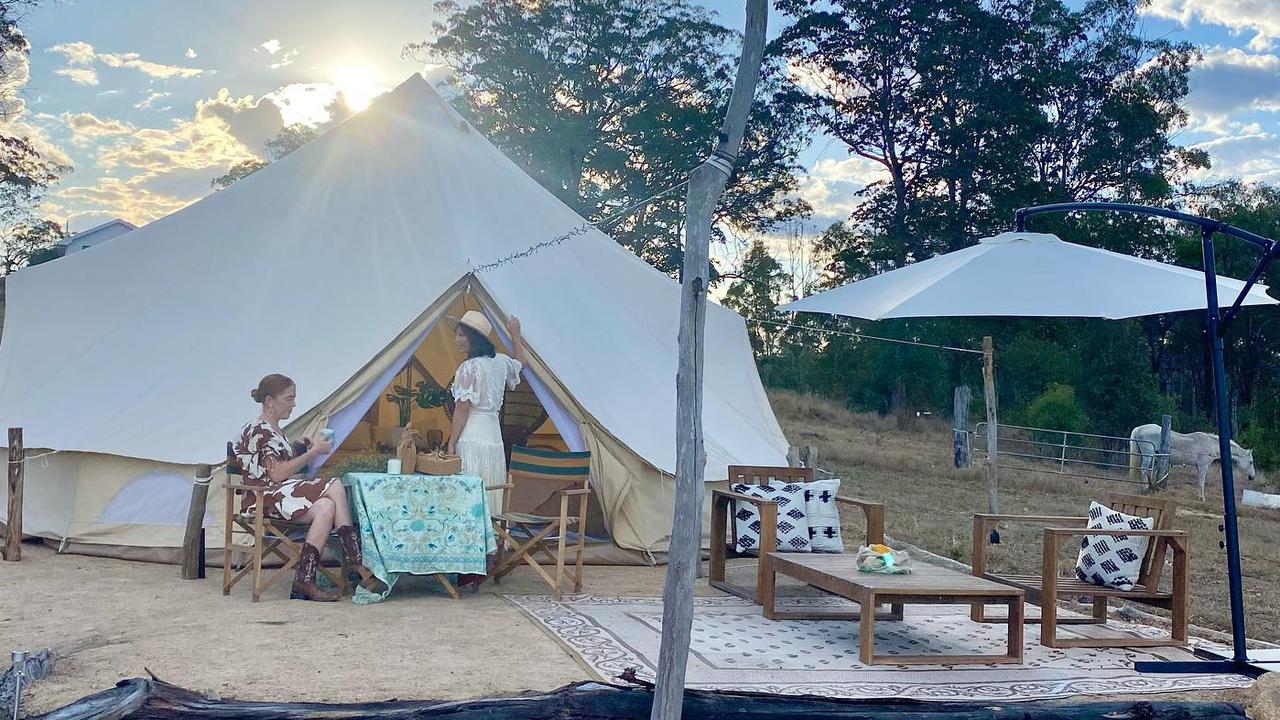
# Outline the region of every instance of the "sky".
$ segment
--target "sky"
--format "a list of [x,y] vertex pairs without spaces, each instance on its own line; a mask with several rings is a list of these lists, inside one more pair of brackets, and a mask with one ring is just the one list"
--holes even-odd
[[[77,232],[118,216],[140,225],[172,212],[211,192],[210,181],[235,163],[264,154],[263,144],[286,124],[301,122],[323,130],[366,106],[370,100],[418,71],[437,81],[441,70],[401,54],[405,44],[431,37],[432,0],[46,0],[20,24],[31,43],[22,109],[6,131],[30,135],[45,155],[75,168],[47,197],[46,214]],[[1208,150],[1214,165],[1199,180],[1233,178],[1280,183],[1280,0],[1152,0],[1144,11],[1143,33],[1200,45],[1204,58],[1193,72],[1189,124],[1176,133],[1177,143]],[[841,143],[817,135],[801,159],[806,169],[800,192],[815,208],[814,231],[846,217],[857,201],[853,193],[878,176],[875,167],[846,153]],[[742,2],[704,0],[724,24],[739,29],[745,17]],[[775,12],[770,19],[771,35],[784,21]]]

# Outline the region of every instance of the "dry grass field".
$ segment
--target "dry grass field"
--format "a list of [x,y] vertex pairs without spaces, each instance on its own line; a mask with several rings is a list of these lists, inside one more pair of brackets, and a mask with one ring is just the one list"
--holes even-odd
[[[791,444],[799,446],[811,445],[819,448],[819,467],[845,479],[841,492],[887,504],[887,534],[937,554],[970,563],[972,513],[987,511],[986,479],[980,469],[960,470],[952,468],[950,428],[937,421],[919,421],[913,428],[898,429],[892,418],[850,412],[841,405],[818,397],[771,391],[770,400]],[[1190,472],[1176,468],[1165,495],[1175,498],[1179,505],[1175,527],[1191,532],[1192,624],[1229,632],[1230,625],[1224,551],[1219,548],[1222,501],[1220,489],[1214,487],[1216,467],[1210,472],[1206,502],[1198,501]],[[1280,604],[1274,601],[1280,585],[1280,512],[1246,507],[1239,515],[1248,635],[1252,638],[1280,643]],[[1000,476],[1000,511],[1013,514],[1084,515],[1090,499],[1105,491],[1136,492],[1136,485],[1068,477],[1035,471],[1002,469]],[[1001,531],[1001,544],[990,547],[995,569],[1039,572],[1041,537],[1036,528],[1012,526]],[[1064,567],[1072,567],[1075,559],[1063,557]]]

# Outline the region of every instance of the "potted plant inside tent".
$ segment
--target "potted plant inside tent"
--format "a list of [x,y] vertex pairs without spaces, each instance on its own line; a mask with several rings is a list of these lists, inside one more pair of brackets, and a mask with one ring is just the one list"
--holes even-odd
[[397,405],[398,409],[398,425],[390,433],[390,442],[393,447],[398,444],[404,428],[411,422],[412,407],[417,395],[413,388],[401,385],[394,385],[391,392],[384,397],[387,401]]

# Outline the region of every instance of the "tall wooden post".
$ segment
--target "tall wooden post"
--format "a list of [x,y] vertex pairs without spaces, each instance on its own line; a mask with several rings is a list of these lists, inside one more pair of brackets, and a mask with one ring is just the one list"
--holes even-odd
[[1150,484],[1152,488],[1167,487],[1170,460],[1169,456],[1171,436],[1171,415],[1162,415],[1161,432],[1156,451],[1157,455],[1153,464],[1153,474]]
[[677,445],[675,498],[668,568],[664,590],[662,634],[650,720],[679,720],[682,714],[683,693],[692,623],[694,580],[700,558],[704,455],[702,417],[703,342],[709,275],[709,247],[712,217],[734,168],[754,95],[764,50],[768,7],[766,0],[748,0],[742,55],[729,105],[713,154],[691,173],[686,199],[686,237],[678,343],[679,350],[676,421]]
[[207,464],[198,464],[196,468],[184,538],[182,553],[181,575],[183,579],[202,579],[204,575],[204,534],[203,521],[206,510],[208,492],[212,474],[212,466]]
[[23,489],[25,458],[22,428],[8,428],[8,479],[7,528],[6,540],[3,550],[3,557],[5,561],[16,562],[21,560],[22,519],[23,507]]
[[999,513],[998,488],[998,464],[997,460],[998,446],[997,442],[998,428],[994,371],[994,358],[993,341],[991,336],[983,336],[983,376],[987,423],[987,454],[985,467],[988,490],[988,512],[994,514]]
[[953,461],[956,468],[969,467],[969,454],[967,424],[969,405],[972,393],[968,385],[961,385],[954,388],[953,411]]

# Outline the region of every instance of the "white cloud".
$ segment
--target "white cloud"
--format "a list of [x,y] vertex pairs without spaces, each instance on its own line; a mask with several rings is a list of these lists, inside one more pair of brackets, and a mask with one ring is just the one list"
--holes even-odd
[[[352,114],[343,94],[332,84],[288,85],[268,95],[235,97],[226,89],[196,103],[190,116],[174,121],[167,127],[134,127],[123,122],[86,113],[69,113],[60,118],[49,117],[50,122],[64,122],[82,143],[97,141],[96,166],[107,174],[95,182],[60,189],[50,195],[46,205],[58,218],[72,217],[78,225],[96,217],[122,217],[141,224],[180,209],[207,193],[209,181],[239,162],[260,157],[265,142],[279,132],[286,123],[306,122],[321,129]],[[152,91],[141,103],[157,103],[166,94]]]
[[199,197],[179,198],[150,190],[144,186],[145,179],[138,177],[124,179],[113,177],[103,177],[95,185],[65,187],[53,192],[45,203],[46,209],[56,217],[70,217],[75,225],[87,227],[88,217],[118,217],[140,225],[183,208]]
[[186,51],[185,56],[186,58],[191,59],[198,57],[197,53],[194,49],[189,47]]
[[69,167],[74,165],[73,161],[60,146],[49,137],[48,133],[43,125],[24,117],[19,118],[0,123],[0,128],[6,134],[27,139],[42,158],[51,162]]
[[433,87],[449,80],[453,76],[454,72],[452,68],[443,64],[428,63],[421,72],[424,77]]
[[281,49],[282,45],[280,41],[275,38],[271,38],[260,45],[259,47],[265,50],[270,54],[274,55]]
[[1255,35],[1249,43],[1250,48],[1257,51],[1269,49],[1274,39],[1280,36],[1280,9],[1275,0],[1152,0],[1141,11],[1159,17],[1176,20],[1185,26],[1196,20],[1208,24],[1224,26],[1238,33],[1251,32]]
[[94,48],[88,43],[80,41],[75,42],[65,43],[50,47],[47,51],[64,54],[68,63],[72,65],[91,65],[95,57]]
[[285,125],[300,124],[316,127],[344,120],[354,112],[343,95],[334,84],[318,83],[292,83],[263,96],[279,108]]
[[250,95],[234,98],[225,87],[214,97],[197,102],[196,122],[206,124],[221,120],[231,135],[245,146],[254,150],[255,154],[261,150],[266,141],[278,133],[285,124],[281,108],[268,97],[256,98]]
[[[57,74],[64,75],[84,84],[96,84],[96,74],[92,66],[96,63],[115,68],[127,68],[134,69],[154,78],[167,79],[175,77],[185,78],[197,76],[205,72],[201,69],[167,64],[144,60],[137,52],[117,53],[97,53],[91,44],[81,41],[53,45],[47,51],[63,54],[69,66],[84,66],[80,68],[73,67],[56,70]],[[92,83],[86,80],[92,75]]]
[[168,97],[172,94],[168,92],[150,91],[145,98],[134,105],[135,109],[146,109],[154,107],[154,104],[157,100]]
[[135,131],[134,125],[112,118],[100,118],[89,112],[80,113],[64,113],[61,118],[71,131],[75,142],[84,144],[94,139],[117,135],[127,134]]
[[25,102],[18,94],[28,81],[30,74],[28,56],[24,51],[29,45],[24,37],[18,36],[18,41],[11,50],[0,55],[0,118],[19,115],[25,107]]
[[1237,110],[1254,109],[1280,109],[1280,55],[1261,53],[1250,53],[1238,48],[1213,47],[1205,50],[1203,60],[1194,69],[1190,78],[1190,90],[1186,104],[1193,113],[1200,115],[1227,115]]
[[300,48],[293,48],[285,53],[278,62],[270,64],[269,67],[273,70],[288,66],[294,63],[300,52]]
[[93,68],[86,68],[68,67],[56,69],[53,74],[66,77],[79,84],[84,85],[95,86],[99,84],[97,73]]
[[210,178],[240,161],[258,158],[261,145],[281,128],[279,109],[269,102],[263,102],[248,96],[236,99],[224,88],[216,97],[196,102],[196,110],[191,119],[176,120],[171,128],[141,128],[124,140],[102,148],[97,155],[100,167],[107,169],[125,168],[138,171],[136,178],[150,179],[177,169],[210,170]]
[[173,77],[187,78],[197,76],[203,73],[201,69],[158,63],[141,59],[138,53],[132,52],[128,53],[101,53],[97,57],[103,64],[114,67],[134,68],[152,77],[165,79]]
[[824,158],[817,161],[809,173],[800,178],[798,195],[814,208],[814,220],[819,224],[823,225],[846,220],[862,200],[855,194],[871,183],[886,178],[884,170],[880,165],[859,156],[852,156],[845,159]]
[[1212,163],[1211,169],[1196,171],[1194,179],[1202,182],[1228,179],[1237,179],[1250,182],[1280,183],[1280,135],[1263,131],[1255,126],[1245,129],[1253,131],[1215,139],[1192,146],[1209,153]]
[[[0,55],[0,134],[27,139],[44,160],[70,167],[72,163],[71,159],[61,147],[48,136],[47,127],[58,124],[58,118],[43,113],[32,116],[24,100],[20,94],[29,79],[29,66],[26,53],[18,51]],[[23,49],[29,47],[25,39],[19,36],[19,40]]]

